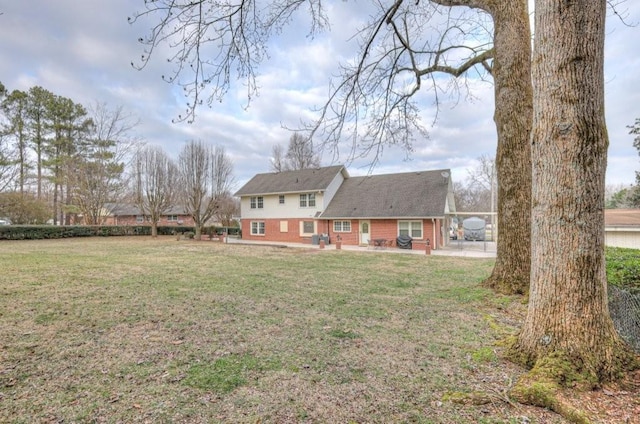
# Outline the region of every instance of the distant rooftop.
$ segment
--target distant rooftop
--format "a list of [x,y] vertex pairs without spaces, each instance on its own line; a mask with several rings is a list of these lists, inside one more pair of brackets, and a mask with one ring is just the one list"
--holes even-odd
[[605,209],[605,226],[636,226],[640,227],[640,209]]

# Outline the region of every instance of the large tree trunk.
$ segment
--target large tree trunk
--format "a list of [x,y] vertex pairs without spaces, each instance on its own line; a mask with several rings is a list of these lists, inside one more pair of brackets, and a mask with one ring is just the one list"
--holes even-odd
[[606,0],[575,0],[571,2],[558,2],[554,0],[536,0],[535,44],[533,59],[533,88],[534,108],[532,146],[533,171],[532,190],[532,268],[528,312],[513,352],[527,364],[549,368],[549,359],[559,358],[585,378],[588,383],[596,384],[616,378],[632,356],[616,333],[608,311],[604,253],[604,183],[608,142],[604,114],[603,53]]
[[495,110],[494,117],[498,138],[497,142],[496,163],[498,186],[498,226],[497,259],[491,276],[485,281],[485,285],[503,293],[512,294],[524,294],[528,292],[530,275],[531,237],[530,227],[531,207],[531,162],[530,139],[533,109],[531,78],[531,38],[527,0],[431,0],[435,3],[447,6],[464,6],[481,9],[492,15],[494,26],[494,60],[492,72],[495,89]]
[[498,137],[496,160],[496,165],[498,184],[498,217],[499,231],[497,245],[497,259],[491,276],[485,281],[486,285],[500,292],[510,294],[526,294],[529,287],[531,246],[530,242],[531,190],[531,162],[530,137],[533,109],[531,78],[531,35],[529,27],[528,7],[527,0],[499,1],[491,10],[494,22],[494,42],[495,56],[493,68],[495,91],[495,109],[494,120],[496,124]]

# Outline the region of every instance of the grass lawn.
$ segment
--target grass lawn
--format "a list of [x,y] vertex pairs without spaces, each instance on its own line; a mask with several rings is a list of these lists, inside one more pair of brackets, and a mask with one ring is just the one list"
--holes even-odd
[[335,423],[407,422],[428,423],[564,423],[556,414],[507,402],[504,392],[523,370],[501,359],[497,341],[515,330],[525,311],[520,298],[500,297],[478,285],[490,273],[494,260],[366,252],[330,251],[218,244],[213,242],[177,241],[173,238],[117,237],[107,238],[0,242],[0,422],[126,423],[130,422]]

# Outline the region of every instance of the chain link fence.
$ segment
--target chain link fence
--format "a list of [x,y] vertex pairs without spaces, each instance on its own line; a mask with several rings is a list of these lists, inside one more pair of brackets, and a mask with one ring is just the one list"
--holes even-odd
[[630,290],[613,285],[609,285],[608,290],[609,308],[612,319],[618,332],[636,352],[640,352],[640,290]]

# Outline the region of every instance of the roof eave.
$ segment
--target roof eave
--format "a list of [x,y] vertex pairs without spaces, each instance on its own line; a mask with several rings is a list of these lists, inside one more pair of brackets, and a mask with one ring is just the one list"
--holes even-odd
[[233,196],[237,197],[258,196],[278,195],[295,194],[311,193],[309,192],[318,193],[323,193],[326,191],[326,187],[321,189],[310,189],[291,191],[266,192],[245,193],[239,194],[237,193]]
[[444,215],[438,216],[325,216],[321,215],[318,219],[331,220],[347,220],[351,219],[368,220],[384,219],[397,220],[408,220],[415,219],[413,220],[422,219],[444,219],[445,217]]

